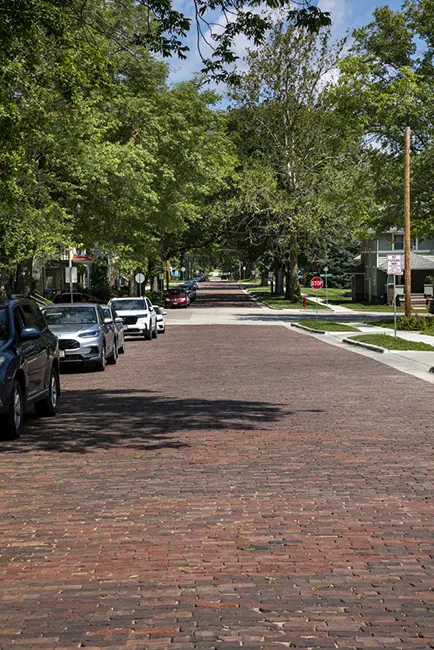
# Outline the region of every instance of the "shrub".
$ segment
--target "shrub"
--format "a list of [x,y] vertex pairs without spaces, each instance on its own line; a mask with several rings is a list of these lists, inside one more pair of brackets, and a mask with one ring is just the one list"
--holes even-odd
[[432,319],[429,319],[425,317],[416,315],[415,314],[410,316],[404,316],[400,318],[397,323],[397,327],[399,330],[414,331],[421,331],[429,328],[434,326],[434,323],[431,322]]

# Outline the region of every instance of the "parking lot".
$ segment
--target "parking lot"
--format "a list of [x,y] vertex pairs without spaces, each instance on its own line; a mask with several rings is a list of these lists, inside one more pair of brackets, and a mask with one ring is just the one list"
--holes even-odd
[[169,313],[167,332],[154,341],[127,340],[125,354],[103,373],[69,368],[61,374],[62,394],[57,418],[37,419],[29,413],[25,432],[19,440],[2,443],[1,466],[1,648],[85,649],[223,649],[277,650],[283,647],[316,648],[425,648],[434,647],[434,611],[432,526],[433,506],[432,386],[371,360],[279,326],[177,325],[177,319],[211,305],[224,309],[230,303],[252,314],[259,310],[237,288],[203,290],[196,307]]

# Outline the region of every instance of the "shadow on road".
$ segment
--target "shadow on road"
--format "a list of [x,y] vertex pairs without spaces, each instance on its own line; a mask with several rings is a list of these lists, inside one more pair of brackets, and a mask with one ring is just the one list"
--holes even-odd
[[[63,394],[59,414],[54,419],[37,419],[33,414],[27,418],[25,430],[19,441],[1,443],[1,452],[23,453],[36,450],[78,453],[85,453],[95,449],[119,447],[146,450],[187,447],[195,444],[194,438],[186,442],[185,436],[196,431],[211,430],[245,430],[266,429],[283,420],[283,418],[297,412],[285,410],[279,405],[255,401],[198,399],[190,400],[168,398],[151,391],[141,390],[70,390]],[[177,434],[182,432],[183,441],[178,440]],[[320,412],[312,408],[311,413]]]

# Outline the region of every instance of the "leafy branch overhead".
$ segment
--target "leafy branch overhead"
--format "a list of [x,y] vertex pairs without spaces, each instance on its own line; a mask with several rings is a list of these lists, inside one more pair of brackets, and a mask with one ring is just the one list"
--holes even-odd
[[[193,33],[195,44],[203,63],[202,72],[219,80],[235,79],[236,75],[231,66],[238,58],[235,52],[235,39],[241,35],[248,37],[256,47],[264,42],[273,21],[273,12],[279,10],[285,20],[314,31],[332,23],[329,12],[323,12],[309,0],[192,0],[190,13],[177,10],[171,0],[71,0],[19,0],[15,2],[2,2],[1,12],[0,40],[4,43],[10,43],[18,32],[29,44],[37,41],[38,32],[47,30],[64,42],[73,21],[84,30],[90,43],[99,35],[111,39],[118,47],[138,58],[143,47],[166,58],[176,56],[185,60],[191,51],[186,39]],[[134,21],[134,31],[128,29]]]

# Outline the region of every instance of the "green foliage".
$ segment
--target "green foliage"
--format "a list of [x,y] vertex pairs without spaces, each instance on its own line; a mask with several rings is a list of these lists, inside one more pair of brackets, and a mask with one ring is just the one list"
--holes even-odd
[[423,331],[429,329],[434,329],[434,319],[416,315],[409,316],[401,316],[397,322],[397,327],[399,330],[414,331]]
[[92,265],[91,270],[91,277],[92,295],[103,300],[109,300],[112,294],[108,276],[109,268],[108,261],[103,258],[97,258]]

